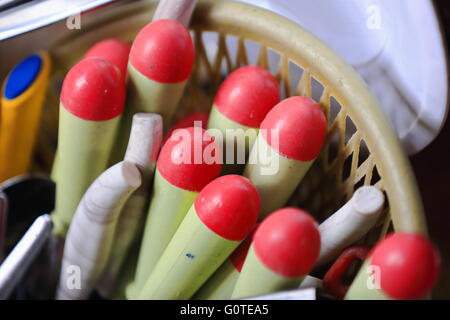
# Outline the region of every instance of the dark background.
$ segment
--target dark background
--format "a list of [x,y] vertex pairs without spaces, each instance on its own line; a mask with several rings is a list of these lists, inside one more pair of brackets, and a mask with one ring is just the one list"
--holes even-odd
[[[431,143],[427,148],[411,158],[412,163],[418,182],[426,212],[430,236],[438,246],[440,250],[442,259],[442,268],[441,275],[433,295],[435,298],[450,299],[450,121],[448,118],[444,127],[436,140]],[[442,27],[445,33],[445,39],[447,47],[447,56],[449,51],[448,45],[450,42],[450,0],[434,0],[435,4],[441,17]]]

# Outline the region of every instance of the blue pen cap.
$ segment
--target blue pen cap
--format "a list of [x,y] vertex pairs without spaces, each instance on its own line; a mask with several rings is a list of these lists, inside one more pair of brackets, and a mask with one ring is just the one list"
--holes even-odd
[[33,54],[22,61],[13,69],[6,81],[4,95],[7,99],[11,100],[17,97],[29,88],[38,75],[42,65],[42,60],[40,56],[36,54]]

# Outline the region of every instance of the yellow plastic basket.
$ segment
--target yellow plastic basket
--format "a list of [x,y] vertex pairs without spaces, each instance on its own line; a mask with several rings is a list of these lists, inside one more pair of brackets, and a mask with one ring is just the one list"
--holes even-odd
[[[351,67],[326,45],[298,25],[271,12],[248,5],[228,1],[210,0],[199,2],[193,16],[191,27],[196,49],[196,65],[181,103],[179,116],[189,111],[210,109],[216,91],[224,76],[240,66],[253,63],[269,68],[269,57],[278,61],[278,66],[274,72],[283,89],[284,96],[299,95],[311,96],[320,102],[328,118],[329,128],[325,145],[318,159],[291,200],[291,204],[297,205],[310,211],[320,222],[350,198],[357,187],[364,185],[374,185],[385,191],[388,199],[385,213],[364,242],[371,243],[384,236],[390,228],[404,231],[426,233],[426,224],[421,201],[411,167],[392,129],[374,98],[363,81]],[[134,2],[119,8],[106,8],[96,13],[95,19],[52,47],[50,51],[56,68],[53,74],[54,83],[60,81],[66,72],[94,42],[109,37],[117,37],[131,42],[139,30],[151,20],[155,3]],[[49,132],[56,131],[57,97],[54,93],[50,100],[51,110],[44,116],[44,126]],[[48,168],[54,152],[45,138],[40,140],[38,150],[40,159],[49,159],[43,166]],[[216,55],[210,57],[205,47],[205,39],[217,41]],[[300,79],[294,79],[291,75],[294,68],[301,72]],[[247,54],[249,46],[257,47],[256,55]]]

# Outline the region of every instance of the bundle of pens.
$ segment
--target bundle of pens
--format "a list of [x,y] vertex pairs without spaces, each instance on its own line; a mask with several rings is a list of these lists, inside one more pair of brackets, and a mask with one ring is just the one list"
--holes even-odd
[[[119,39],[105,39],[93,45],[65,76],[60,96],[58,146],[52,176],[56,183],[56,203],[52,216],[54,236],[65,240],[59,283],[56,294],[56,299],[88,299],[94,290],[106,299],[226,299],[245,298],[312,285],[321,286],[328,294],[340,299],[416,299],[426,297],[439,275],[439,255],[425,235],[411,232],[396,232],[378,242],[370,253],[367,247],[353,246],[378,224],[386,206],[384,193],[374,186],[359,187],[344,205],[319,225],[316,213],[286,205],[323,148],[327,136],[328,124],[322,105],[306,95],[281,98],[278,79],[262,66],[243,66],[230,73],[220,84],[210,111],[192,113],[176,121],[182,96],[193,69],[196,51],[187,27],[196,1],[161,1],[151,22],[140,30],[131,45]],[[7,113],[2,112],[0,148],[17,150],[17,160],[7,162],[15,168],[6,168],[2,157],[1,180],[25,172],[29,164],[18,160],[30,157],[38,124],[32,123],[24,133],[3,125]],[[362,260],[363,264],[350,286],[343,285],[342,279],[353,260]],[[37,69],[45,71],[48,57],[43,53],[24,63],[38,64]],[[9,101],[22,93],[9,88],[7,83],[5,92]],[[29,132],[28,145],[21,145],[14,139]],[[43,98],[42,94],[33,98],[39,114]],[[323,275],[323,282],[309,275]]]

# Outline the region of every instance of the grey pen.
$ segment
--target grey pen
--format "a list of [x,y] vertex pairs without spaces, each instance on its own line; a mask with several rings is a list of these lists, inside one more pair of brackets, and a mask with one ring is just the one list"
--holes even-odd
[[8,299],[13,291],[24,275],[50,236],[52,228],[52,223],[50,215],[44,214],[36,219],[28,230],[5,260],[0,267],[0,300]]

